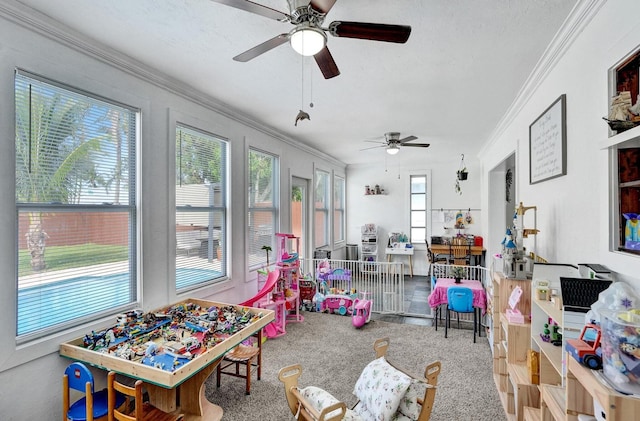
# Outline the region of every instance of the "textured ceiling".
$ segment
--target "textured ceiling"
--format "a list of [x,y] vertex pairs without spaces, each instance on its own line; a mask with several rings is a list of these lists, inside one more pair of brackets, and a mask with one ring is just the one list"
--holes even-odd
[[[246,63],[234,62],[232,57],[278,34],[288,32],[293,26],[207,0],[63,0],[19,0],[24,4],[39,11],[85,35],[195,88],[253,119],[287,136],[316,148],[348,164],[384,161],[386,154],[383,148],[360,150],[375,144],[365,143],[391,130],[419,137],[416,142],[431,143],[431,147],[404,149],[392,158],[402,165],[440,161],[457,162],[461,152],[471,157],[478,151],[506,111],[557,31],[575,4],[576,0],[338,0],[324,22],[343,20],[411,25],[412,33],[406,45],[330,37],[327,44],[341,72],[340,76],[325,81],[312,58],[302,58],[285,44]],[[289,13],[286,0],[254,0],[260,4]],[[300,108],[308,112],[312,119],[293,124]]]

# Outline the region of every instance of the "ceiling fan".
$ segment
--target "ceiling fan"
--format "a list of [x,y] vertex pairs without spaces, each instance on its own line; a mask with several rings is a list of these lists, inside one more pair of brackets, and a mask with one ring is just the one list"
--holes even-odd
[[400,140],[400,132],[388,132],[384,134],[385,141],[379,141],[367,140],[366,142],[380,143],[380,145],[362,149],[360,150],[366,150],[375,148],[380,147],[385,147],[388,154],[393,155],[397,154],[401,147],[421,147],[425,148],[430,146],[430,144],[422,143],[407,143],[419,139],[415,136],[408,136]]
[[408,39],[411,32],[411,26],[343,21],[335,21],[330,23],[328,27],[322,27],[325,18],[337,0],[288,0],[290,13],[288,14],[248,0],[212,0],[212,1],[283,22],[288,22],[296,26],[289,32],[278,35],[234,57],[235,61],[246,62],[289,41],[294,50],[300,54],[306,56],[313,55],[325,79],[329,79],[339,75],[340,71],[326,45],[327,41],[326,32],[336,37],[352,38],[399,43],[405,43]]

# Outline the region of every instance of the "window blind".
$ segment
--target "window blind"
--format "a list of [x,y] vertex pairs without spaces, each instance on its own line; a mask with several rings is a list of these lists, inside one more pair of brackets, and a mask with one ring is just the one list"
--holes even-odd
[[[248,246],[249,268],[266,265],[267,259],[267,251],[262,247],[269,247],[275,253],[275,237],[278,207],[277,192],[277,158],[273,155],[250,148],[248,159],[248,183],[249,187],[248,194]],[[271,258],[270,263],[273,263],[275,259]]]
[[227,276],[226,259],[226,213],[227,195],[226,191],[227,179],[227,141],[208,133],[177,122],[176,130],[176,290],[183,291],[221,280]]
[[19,342],[43,336],[55,330],[116,311],[137,301],[136,264],[136,230],[135,151],[138,115],[137,110],[18,69],[15,76],[16,138],[16,205],[18,216],[18,272],[17,283],[18,293],[16,334]]

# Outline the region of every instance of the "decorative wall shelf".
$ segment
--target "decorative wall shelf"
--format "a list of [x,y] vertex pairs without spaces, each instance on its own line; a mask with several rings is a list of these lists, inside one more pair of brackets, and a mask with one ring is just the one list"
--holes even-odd
[[364,193],[365,196],[381,195],[385,195],[387,194],[384,189],[379,185],[375,184],[373,187],[368,185],[365,186]]

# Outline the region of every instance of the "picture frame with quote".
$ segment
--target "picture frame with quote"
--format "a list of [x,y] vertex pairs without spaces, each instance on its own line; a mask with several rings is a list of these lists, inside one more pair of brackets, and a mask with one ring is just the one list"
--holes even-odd
[[529,127],[529,154],[530,184],[534,184],[561,176],[566,175],[566,144],[567,140],[566,123],[566,94],[561,94]]

